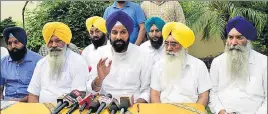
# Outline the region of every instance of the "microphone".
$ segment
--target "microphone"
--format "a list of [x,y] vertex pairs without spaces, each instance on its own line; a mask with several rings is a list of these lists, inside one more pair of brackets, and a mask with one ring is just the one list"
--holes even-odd
[[92,113],[90,112],[95,113],[98,109],[99,106],[100,108],[100,103],[98,101],[94,101],[89,104],[89,108],[87,109],[89,109],[87,113],[88,114]]
[[52,111],[52,112],[56,109],[60,107],[63,103],[63,100],[64,96],[61,96],[57,98],[57,103],[55,107]]
[[74,103],[70,110],[67,110],[69,111],[65,114],[69,114],[73,113],[78,107],[79,105],[76,101],[76,103]]
[[64,102],[60,105],[58,106],[60,107],[55,107],[53,111],[52,110],[52,114],[57,114],[65,107],[69,107],[76,103],[77,102],[77,98],[78,100],[81,96],[80,92],[77,90],[73,90],[72,92],[64,96],[63,101]]
[[127,110],[130,105],[130,99],[127,97],[120,97],[120,107],[119,105],[120,109],[120,114],[124,114]]
[[110,113],[112,114],[116,114],[116,113],[119,109],[119,104],[117,100],[115,99],[114,98],[109,108]]
[[99,114],[106,106],[112,102],[112,95],[110,94],[105,95],[107,96],[100,96],[98,100],[99,100],[100,104],[100,106],[96,112],[95,113],[95,114]]
[[89,105],[94,98],[94,95],[93,94],[89,94],[89,95],[79,102],[80,107],[81,106],[79,110],[81,113],[86,107],[88,110],[89,106]]

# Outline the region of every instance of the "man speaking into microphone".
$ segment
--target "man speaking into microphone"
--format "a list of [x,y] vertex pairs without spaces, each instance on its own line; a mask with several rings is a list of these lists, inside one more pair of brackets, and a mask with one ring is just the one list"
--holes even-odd
[[42,59],[38,62],[36,67],[31,81],[28,88],[29,95],[28,102],[48,102],[55,103],[57,98],[62,95],[66,93],[70,93],[71,91],[76,89],[80,91],[86,91],[86,79],[89,74],[87,66],[85,61],[83,57],[74,52],[67,48],[71,40],[72,36],[70,28],[66,24],[59,22],[50,22],[45,24],[42,31],[43,36],[46,44],[49,49],[49,54]]
[[125,12],[121,11],[117,11],[112,14],[107,18],[106,23],[107,32],[109,35],[111,45],[106,45],[98,48],[97,52],[101,55],[98,62],[97,66],[92,66],[97,67],[97,71],[91,73],[88,81],[87,82],[88,89],[92,89],[93,92],[98,92],[101,94],[105,94],[110,93],[116,98],[125,95],[133,95],[134,99],[134,103],[144,103],[149,102],[149,98],[150,88],[149,89],[150,81],[150,67],[152,66],[148,56],[137,46],[133,44],[129,43],[129,37],[132,32],[134,27],[132,19]]

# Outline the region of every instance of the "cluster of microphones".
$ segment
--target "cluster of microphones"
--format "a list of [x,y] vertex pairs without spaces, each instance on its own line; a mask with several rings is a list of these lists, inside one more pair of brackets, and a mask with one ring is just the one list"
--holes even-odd
[[117,111],[120,111],[120,114],[124,114],[128,109],[128,108],[130,105],[130,101],[129,97],[120,97],[120,102],[118,102],[118,100],[114,98],[113,98],[111,94],[103,95],[96,95],[90,94],[84,97],[82,96],[81,92],[77,90],[73,90],[72,92],[61,97],[57,99],[57,104],[54,109],[53,109],[51,114],[58,114],[62,110],[65,108],[70,108],[66,114],[70,114],[77,110],[81,113],[86,109],[88,110],[86,114],[92,114],[90,113],[100,114],[101,111],[106,108],[109,110],[110,114],[116,114]]

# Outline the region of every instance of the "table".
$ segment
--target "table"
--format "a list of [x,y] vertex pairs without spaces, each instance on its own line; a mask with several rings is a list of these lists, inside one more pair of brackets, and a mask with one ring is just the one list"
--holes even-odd
[[[142,104],[135,104],[131,107],[128,110],[133,114],[197,114],[202,113],[200,114],[205,114],[205,110],[204,106],[200,104],[190,103],[167,104],[155,103],[145,104],[143,102]],[[1,114],[48,114],[52,113],[49,111],[54,108],[55,104],[47,103],[17,103],[1,111]],[[61,114],[64,114],[70,109],[66,108],[61,111]],[[108,110],[107,109],[103,111],[102,110],[101,114],[109,114]],[[77,110],[72,114],[79,114],[79,111]],[[86,110],[81,114],[86,114],[87,110]],[[138,105],[139,105],[139,113],[138,110]],[[119,114],[119,111],[116,113]],[[197,111],[198,112],[193,112],[193,111]]]

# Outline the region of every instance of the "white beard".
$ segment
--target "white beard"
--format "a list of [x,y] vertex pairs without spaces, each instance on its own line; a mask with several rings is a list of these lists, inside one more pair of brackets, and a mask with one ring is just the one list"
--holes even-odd
[[[250,48],[251,50],[251,45],[249,41],[246,46],[228,46],[227,43],[225,49],[227,60],[227,73],[231,82],[235,81],[240,85],[244,85],[246,82],[248,78],[249,73],[248,72],[249,54]],[[230,50],[231,48],[235,48],[235,50]],[[237,49],[239,50],[236,50]]]
[[[58,80],[61,76],[61,72],[64,66],[65,62],[65,53],[67,48],[66,45],[62,48],[58,48],[56,49],[60,49],[57,51],[51,51],[51,47],[49,50],[49,55],[48,53],[49,57],[48,55],[49,59],[49,74],[50,78],[54,80]],[[62,51],[58,51],[60,50],[61,50]]]
[[162,74],[160,78],[160,82],[161,88],[165,89],[170,86],[172,86],[172,80],[176,80],[177,81],[179,80],[182,69],[182,67],[184,63],[186,53],[184,48],[182,48],[179,52],[175,53],[167,53],[169,52],[164,53],[164,59],[163,70]]

